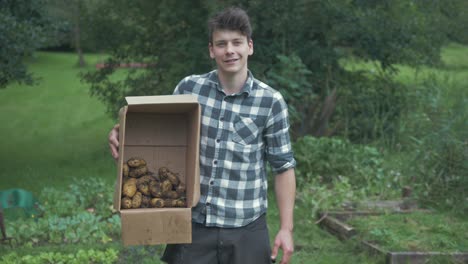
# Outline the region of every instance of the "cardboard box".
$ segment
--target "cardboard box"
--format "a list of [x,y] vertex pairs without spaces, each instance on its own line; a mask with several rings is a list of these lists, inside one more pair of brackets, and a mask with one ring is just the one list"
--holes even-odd
[[[191,243],[192,236],[191,227],[191,208],[197,204],[200,194],[199,160],[200,122],[201,108],[195,96],[189,95],[174,95],[170,96],[148,96],[126,97],[127,105],[120,110],[119,153],[116,189],[114,197],[114,208],[120,212],[122,225],[122,240],[124,245],[145,245],[179,243]],[[121,209],[122,171],[122,164],[132,157],[140,157],[146,160],[149,172],[157,172],[160,167],[164,166],[175,172],[180,174],[181,181],[186,185],[187,208],[157,208]]]

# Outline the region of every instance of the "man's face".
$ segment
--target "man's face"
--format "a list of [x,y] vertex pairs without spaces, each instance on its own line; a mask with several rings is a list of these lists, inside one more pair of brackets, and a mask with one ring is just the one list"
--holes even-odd
[[242,72],[247,70],[247,62],[248,56],[253,54],[253,44],[252,40],[247,40],[247,37],[241,34],[240,31],[222,30],[215,30],[212,35],[212,43],[209,44],[210,57],[216,61],[218,68],[221,74],[226,74],[230,75]]

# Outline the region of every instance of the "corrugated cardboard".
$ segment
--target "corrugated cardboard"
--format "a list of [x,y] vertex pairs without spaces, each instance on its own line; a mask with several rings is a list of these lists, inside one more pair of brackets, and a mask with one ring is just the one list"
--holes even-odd
[[[173,243],[191,243],[191,208],[197,204],[200,194],[199,159],[199,147],[200,117],[201,109],[196,97],[189,95],[174,95],[170,96],[148,96],[126,97],[127,105],[120,110],[119,152],[118,171],[116,188],[114,198],[114,208],[120,212],[122,224],[122,240],[124,245],[147,245]],[[146,160],[149,171],[156,172],[163,166],[167,167],[172,171],[180,174],[181,181],[186,184],[187,208],[160,208],[120,209],[122,184],[122,164],[132,157],[140,157]]]

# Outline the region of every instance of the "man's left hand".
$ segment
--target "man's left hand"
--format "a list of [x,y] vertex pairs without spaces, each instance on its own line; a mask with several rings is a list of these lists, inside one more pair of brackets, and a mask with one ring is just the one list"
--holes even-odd
[[283,252],[283,255],[280,264],[287,264],[289,263],[291,258],[294,251],[294,247],[293,236],[292,231],[284,229],[281,229],[276,236],[272,252],[272,257],[271,255],[272,260],[276,260],[278,253],[279,248],[281,248]]

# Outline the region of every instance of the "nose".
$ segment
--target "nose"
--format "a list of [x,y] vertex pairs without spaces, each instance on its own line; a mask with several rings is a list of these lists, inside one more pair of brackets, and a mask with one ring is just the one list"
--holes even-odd
[[232,54],[233,52],[233,46],[232,44],[228,42],[226,46],[226,53],[228,54]]

